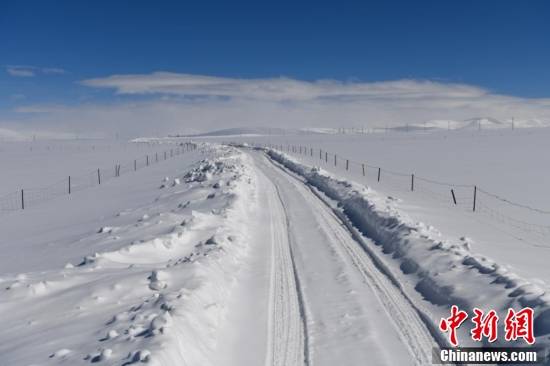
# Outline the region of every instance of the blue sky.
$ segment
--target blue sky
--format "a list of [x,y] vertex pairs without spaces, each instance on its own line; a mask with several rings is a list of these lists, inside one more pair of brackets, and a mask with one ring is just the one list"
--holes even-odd
[[309,82],[326,79],[348,82],[366,82],[411,79],[478,86],[492,93],[527,98],[550,98],[550,2],[542,0],[516,1],[462,1],[306,2],[280,1],[276,2],[248,1],[215,2],[157,1],[3,1],[0,8],[0,115],[14,117],[16,108],[31,104],[78,105],[84,103],[114,103],[143,98],[139,94],[113,93],[113,89],[93,88],[81,84],[82,80],[129,74],[147,75],[156,71],[246,79],[259,79],[283,77]]

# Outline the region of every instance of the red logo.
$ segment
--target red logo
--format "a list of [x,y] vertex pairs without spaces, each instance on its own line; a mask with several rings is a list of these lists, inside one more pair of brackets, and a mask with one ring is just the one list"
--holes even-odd
[[492,343],[497,339],[497,326],[499,318],[496,311],[492,310],[488,312],[484,317],[483,311],[477,308],[474,308],[474,316],[472,320],[475,326],[471,331],[471,338],[476,341],[482,341],[483,336],[489,339],[487,340]]
[[[532,308],[526,307],[517,312],[511,308],[508,310],[504,325],[505,335],[505,341],[514,341],[521,337],[529,344],[535,343],[533,324],[534,312]],[[474,314],[472,321],[474,325],[470,332],[472,340],[480,342],[485,338],[491,343],[496,341],[498,336],[498,327],[499,317],[495,310],[491,310],[486,313],[477,308],[473,309]],[[458,346],[457,329],[465,322],[469,315],[464,311],[460,310],[456,305],[452,305],[451,310],[451,315],[446,318],[441,318],[439,325],[439,329],[443,332],[449,332],[449,340],[452,346]]]
[[449,332],[449,336],[450,342],[453,346],[457,346],[458,342],[457,338],[456,331],[461,325],[468,317],[468,315],[465,311],[459,310],[457,306],[453,305],[451,309],[451,316],[447,318],[442,318],[439,325],[440,330],[444,332]]
[[518,338],[522,338],[529,344],[533,344],[535,341],[533,327],[533,322],[534,310],[531,308],[527,307],[517,312],[510,308],[506,317],[505,322],[505,339],[508,341],[517,340]]

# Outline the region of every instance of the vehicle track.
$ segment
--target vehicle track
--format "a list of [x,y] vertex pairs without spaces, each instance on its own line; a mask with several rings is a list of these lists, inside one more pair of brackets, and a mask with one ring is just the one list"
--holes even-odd
[[[399,288],[384,274],[377,267],[369,255],[353,237],[353,235],[342,221],[328,204],[318,197],[313,188],[306,184],[303,179],[266,157],[261,156],[263,163],[258,164],[264,169],[275,169],[297,190],[307,203],[318,224],[319,228],[329,240],[331,247],[354,271],[360,275],[365,285],[372,289],[402,341],[408,349],[412,363],[418,365],[424,365],[431,364],[432,348],[437,345],[429,330],[422,320],[414,307]],[[294,275],[298,278],[300,270],[293,266]],[[307,327],[303,326],[304,333],[307,340]],[[284,201],[282,201],[283,208],[281,212],[285,212]],[[290,256],[292,256],[291,249],[289,249]],[[278,192],[279,200],[282,200]],[[303,300],[301,306],[304,307]],[[286,226],[288,231],[288,222]]]
[[272,214],[270,219],[272,249],[271,274],[268,328],[272,331],[268,335],[268,343],[266,359],[266,366],[287,366],[308,365],[307,337],[305,316],[299,284],[296,275],[290,242],[287,218],[285,214],[285,210],[278,191],[275,185],[271,184],[265,187],[272,192],[268,195],[268,208]]

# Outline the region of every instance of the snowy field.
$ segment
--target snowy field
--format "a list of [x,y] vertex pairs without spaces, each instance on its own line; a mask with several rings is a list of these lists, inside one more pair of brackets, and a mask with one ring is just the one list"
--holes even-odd
[[[315,134],[295,136],[288,135],[256,137],[228,137],[222,140],[269,144],[312,166],[318,166],[340,177],[346,177],[361,184],[365,184],[379,193],[399,199],[398,205],[402,212],[414,220],[430,226],[445,239],[460,242],[465,238],[476,251],[512,266],[523,275],[539,279],[550,279],[550,267],[546,264],[550,250],[550,196],[546,193],[550,180],[550,170],[543,168],[548,165],[550,129],[520,129],[395,132],[370,134]],[[476,211],[473,212],[474,185],[476,185]],[[456,205],[453,200],[451,189],[455,192]],[[414,174],[413,192],[411,188],[412,174]],[[378,167],[381,176],[378,182]],[[348,170],[345,164],[349,158]]]
[[[468,132],[358,135],[245,136],[239,140],[272,145],[270,149],[197,142],[198,148],[153,163],[68,195],[57,196],[26,208],[4,214],[0,223],[0,323],[0,365],[127,365],[145,363],[156,365],[268,365],[272,366],[335,365],[346,355],[346,365],[364,365],[366,359],[377,365],[431,365],[433,347],[448,346],[448,337],[436,328],[453,303],[470,310],[475,306],[504,312],[508,308],[534,307],[537,346],[550,344],[550,299],[548,293],[548,246],[544,236],[494,220],[486,210],[495,205],[479,191],[477,212],[471,211],[472,184],[510,199],[544,208],[545,203],[534,198],[544,190],[545,173],[533,167],[544,167],[546,130]],[[89,145],[68,144],[74,153],[62,154],[62,148],[48,150],[67,167],[79,168],[84,153],[90,165],[110,164],[113,146],[89,153]],[[122,143],[115,149],[121,160],[172,150],[187,138],[141,139],[142,147]],[[522,220],[534,219],[506,201],[498,209]],[[34,153],[26,145],[9,145],[12,156],[23,157]],[[458,330],[462,345],[480,345],[470,341],[468,326]],[[44,169],[45,156],[26,162],[37,172]],[[456,189],[457,206],[450,202],[450,187]],[[234,136],[213,138],[217,142],[240,139]],[[515,172],[534,185],[524,185]],[[411,172],[417,174],[411,191]],[[377,166],[383,167],[379,183]],[[39,180],[39,173],[26,179]],[[510,345],[500,340],[495,345]]]
[[120,165],[120,175],[145,167],[148,159],[151,165],[164,159],[164,151],[174,154],[175,145],[165,145],[161,146],[157,144],[125,142],[116,140],[40,140],[33,142],[20,141],[16,142],[0,142],[0,171],[2,171],[2,184],[0,184],[0,214],[21,208],[20,190],[24,189],[28,208],[36,202],[40,202],[69,193],[69,175],[71,179],[71,188],[73,192],[91,187],[98,184],[98,168],[100,172],[100,179],[106,180],[116,176],[116,166]]
[[521,202],[535,207],[550,208],[550,195],[546,194],[550,173],[544,166],[548,164],[549,154],[550,128],[539,129],[442,131],[426,132],[396,132],[368,134],[327,134],[281,135],[250,137],[221,137],[217,140],[236,140],[278,144],[282,144],[285,149],[289,145],[313,147],[317,153],[319,148],[331,154],[337,154],[341,160],[347,158],[359,163],[367,163],[371,166],[407,174],[415,173],[416,175],[456,184],[476,184],[511,200]]

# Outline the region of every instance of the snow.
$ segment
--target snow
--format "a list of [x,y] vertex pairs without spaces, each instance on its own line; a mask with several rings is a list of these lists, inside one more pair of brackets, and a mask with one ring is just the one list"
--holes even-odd
[[[268,207],[276,218],[278,210],[283,218],[282,232],[289,231],[288,242],[290,253],[286,253],[292,263],[292,270],[296,280],[296,296],[304,324],[306,364],[333,365],[341,359],[342,354],[346,354],[346,364],[361,365],[368,359],[376,365],[400,365],[429,363],[432,347],[436,345],[429,332],[413,309],[385,276],[380,274],[366,253],[358,250],[357,244],[329,209],[303,184],[259,157],[255,157],[256,165],[275,187],[273,197],[279,204],[271,203]],[[282,315],[276,316],[278,322],[285,322],[284,310]],[[275,294],[275,298],[283,298],[286,296]],[[269,182],[264,186],[269,190]],[[276,339],[284,337],[276,335]]]
[[4,128],[0,128],[0,141],[23,141],[27,139],[28,139],[28,137],[21,133],[17,131],[9,129]]
[[2,183],[0,187],[0,197],[24,188],[42,188],[61,182],[64,190],[69,174],[76,185],[80,180],[88,182],[91,178],[95,178],[96,171],[99,167],[105,175],[114,173],[115,164],[122,164],[125,169],[133,170],[134,159],[137,159],[138,167],[142,167],[145,163],[145,156],[149,155],[152,160],[156,153],[161,155],[166,149],[175,148],[176,146],[165,145],[161,146],[148,143],[132,143],[116,140],[39,140],[35,141],[15,142],[0,142],[0,170],[2,174]]
[[[468,311],[475,307],[503,312],[509,307],[534,307],[537,346],[547,346],[550,341],[550,298],[548,294],[547,235],[531,228],[547,225],[544,210],[550,203],[545,191],[548,129],[488,129],[479,131],[473,128],[448,131],[424,130],[370,134],[343,134],[328,130],[280,135],[233,135],[231,146],[220,144],[219,136],[200,138],[199,148],[135,171],[124,170],[120,177],[67,194],[51,197],[27,208],[3,214],[0,224],[0,364],[19,365],[97,364],[208,365],[335,365],[345,354],[346,365],[362,365],[367,360],[378,365],[430,364],[432,347],[448,345],[447,337],[436,328],[441,317],[447,316],[452,303]],[[1,143],[3,168],[13,174],[0,187],[2,193],[24,184],[44,185],[68,174],[86,174],[97,166],[108,166],[165,151],[189,139],[175,137],[141,138],[130,143],[107,141],[50,141]],[[473,345],[466,326],[460,330],[461,345]],[[477,185],[477,211],[472,213],[472,185]],[[454,189],[458,205],[451,203],[450,187]]]
[[[383,196],[367,188],[334,177],[320,170],[303,165],[272,150],[268,154],[286,167],[304,177],[307,182],[335,202],[349,223],[366,237],[372,239],[377,247],[367,242],[363,247],[377,259],[381,270],[406,292],[419,311],[425,314],[424,319],[437,319],[444,317],[451,305],[457,305],[462,308],[470,310],[476,307],[495,310],[499,313],[505,313],[509,307],[522,308],[527,306],[535,309],[535,333],[539,345],[550,343],[549,334],[550,298],[547,294],[548,286],[542,282],[532,283],[490,259],[470,251],[465,238],[462,245],[453,244],[440,239],[427,227],[420,223],[413,223],[401,214],[394,204],[395,199]],[[435,330],[438,323],[434,322],[430,327]],[[463,338],[468,343],[469,337],[464,333]]]
[[[543,167],[547,165],[549,129],[523,129],[516,130],[429,132],[356,135],[343,134],[327,136],[291,136],[251,139],[242,139],[251,144],[255,143],[279,145],[287,152],[287,146],[297,146],[297,151],[291,155],[311,165],[320,166],[336,175],[366,185],[384,195],[394,197],[396,205],[413,220],[432,228],[433,232],[454,243],[461,244],[461,237],[469,237],[468,243],[479,253],[512,266],[516,272],[532,280],[550,278],[550,267],[546,264],[549,247],[547,239],[550,229],[546,212],[550,211],[550,197],[546,192],[550,177]],[[472,212],[474,185],[477,185],[476,212]],[[457,205],[453,204],[450,189],[454,189]],[[411,176],[414,172],[414,192],[411,192]],[[526,206],[518,207],[497,197]],[[381,167],[381,180],[377,181],[378,167]],[[350,159],[349,171],[345,169],[346,159]],[[361,164],[367,164],[364,177]],[[337,167],[332,161],[337,153]],[[323,160],[328,152],[328,163]],[[314,149],[313,157],[310,153],[310,147]],[[298,146],[304,147],[301,155]],[[319,160],[319,148],[323,156]]]
[[[224,313],[224,305],[249,244],[247,218],[254,209],[255,184],[253,175],[243,162],[246,158],[233,149],[222,149],[213,154],[189,153],[183,160],[167,162],[108,183],[101,187],[77,193],[68,201],[56,200],[44,203],[38,207],[8,215],[2,225],[1,290],[0,311],[3,327],[0,337],[0,351],[2,363],[17,365],[66,363],[71,365],[101,362],[127,364],[146,361],[152,364],[208,364],[215,342],[216,330]],[[186,184],[158,188],[167,172]],[[38,235],[19,234],[24,223],[37,223],[27,226]],[[49,222],[45,219],[53,209],[63,213]],[[213,197],[207,198],[214,190],[218,193]],[[126,192],[129,185],[134,192]],[[5,230],[11,226],[18,230]],[[99,203],[95,197],[103,197]]]

